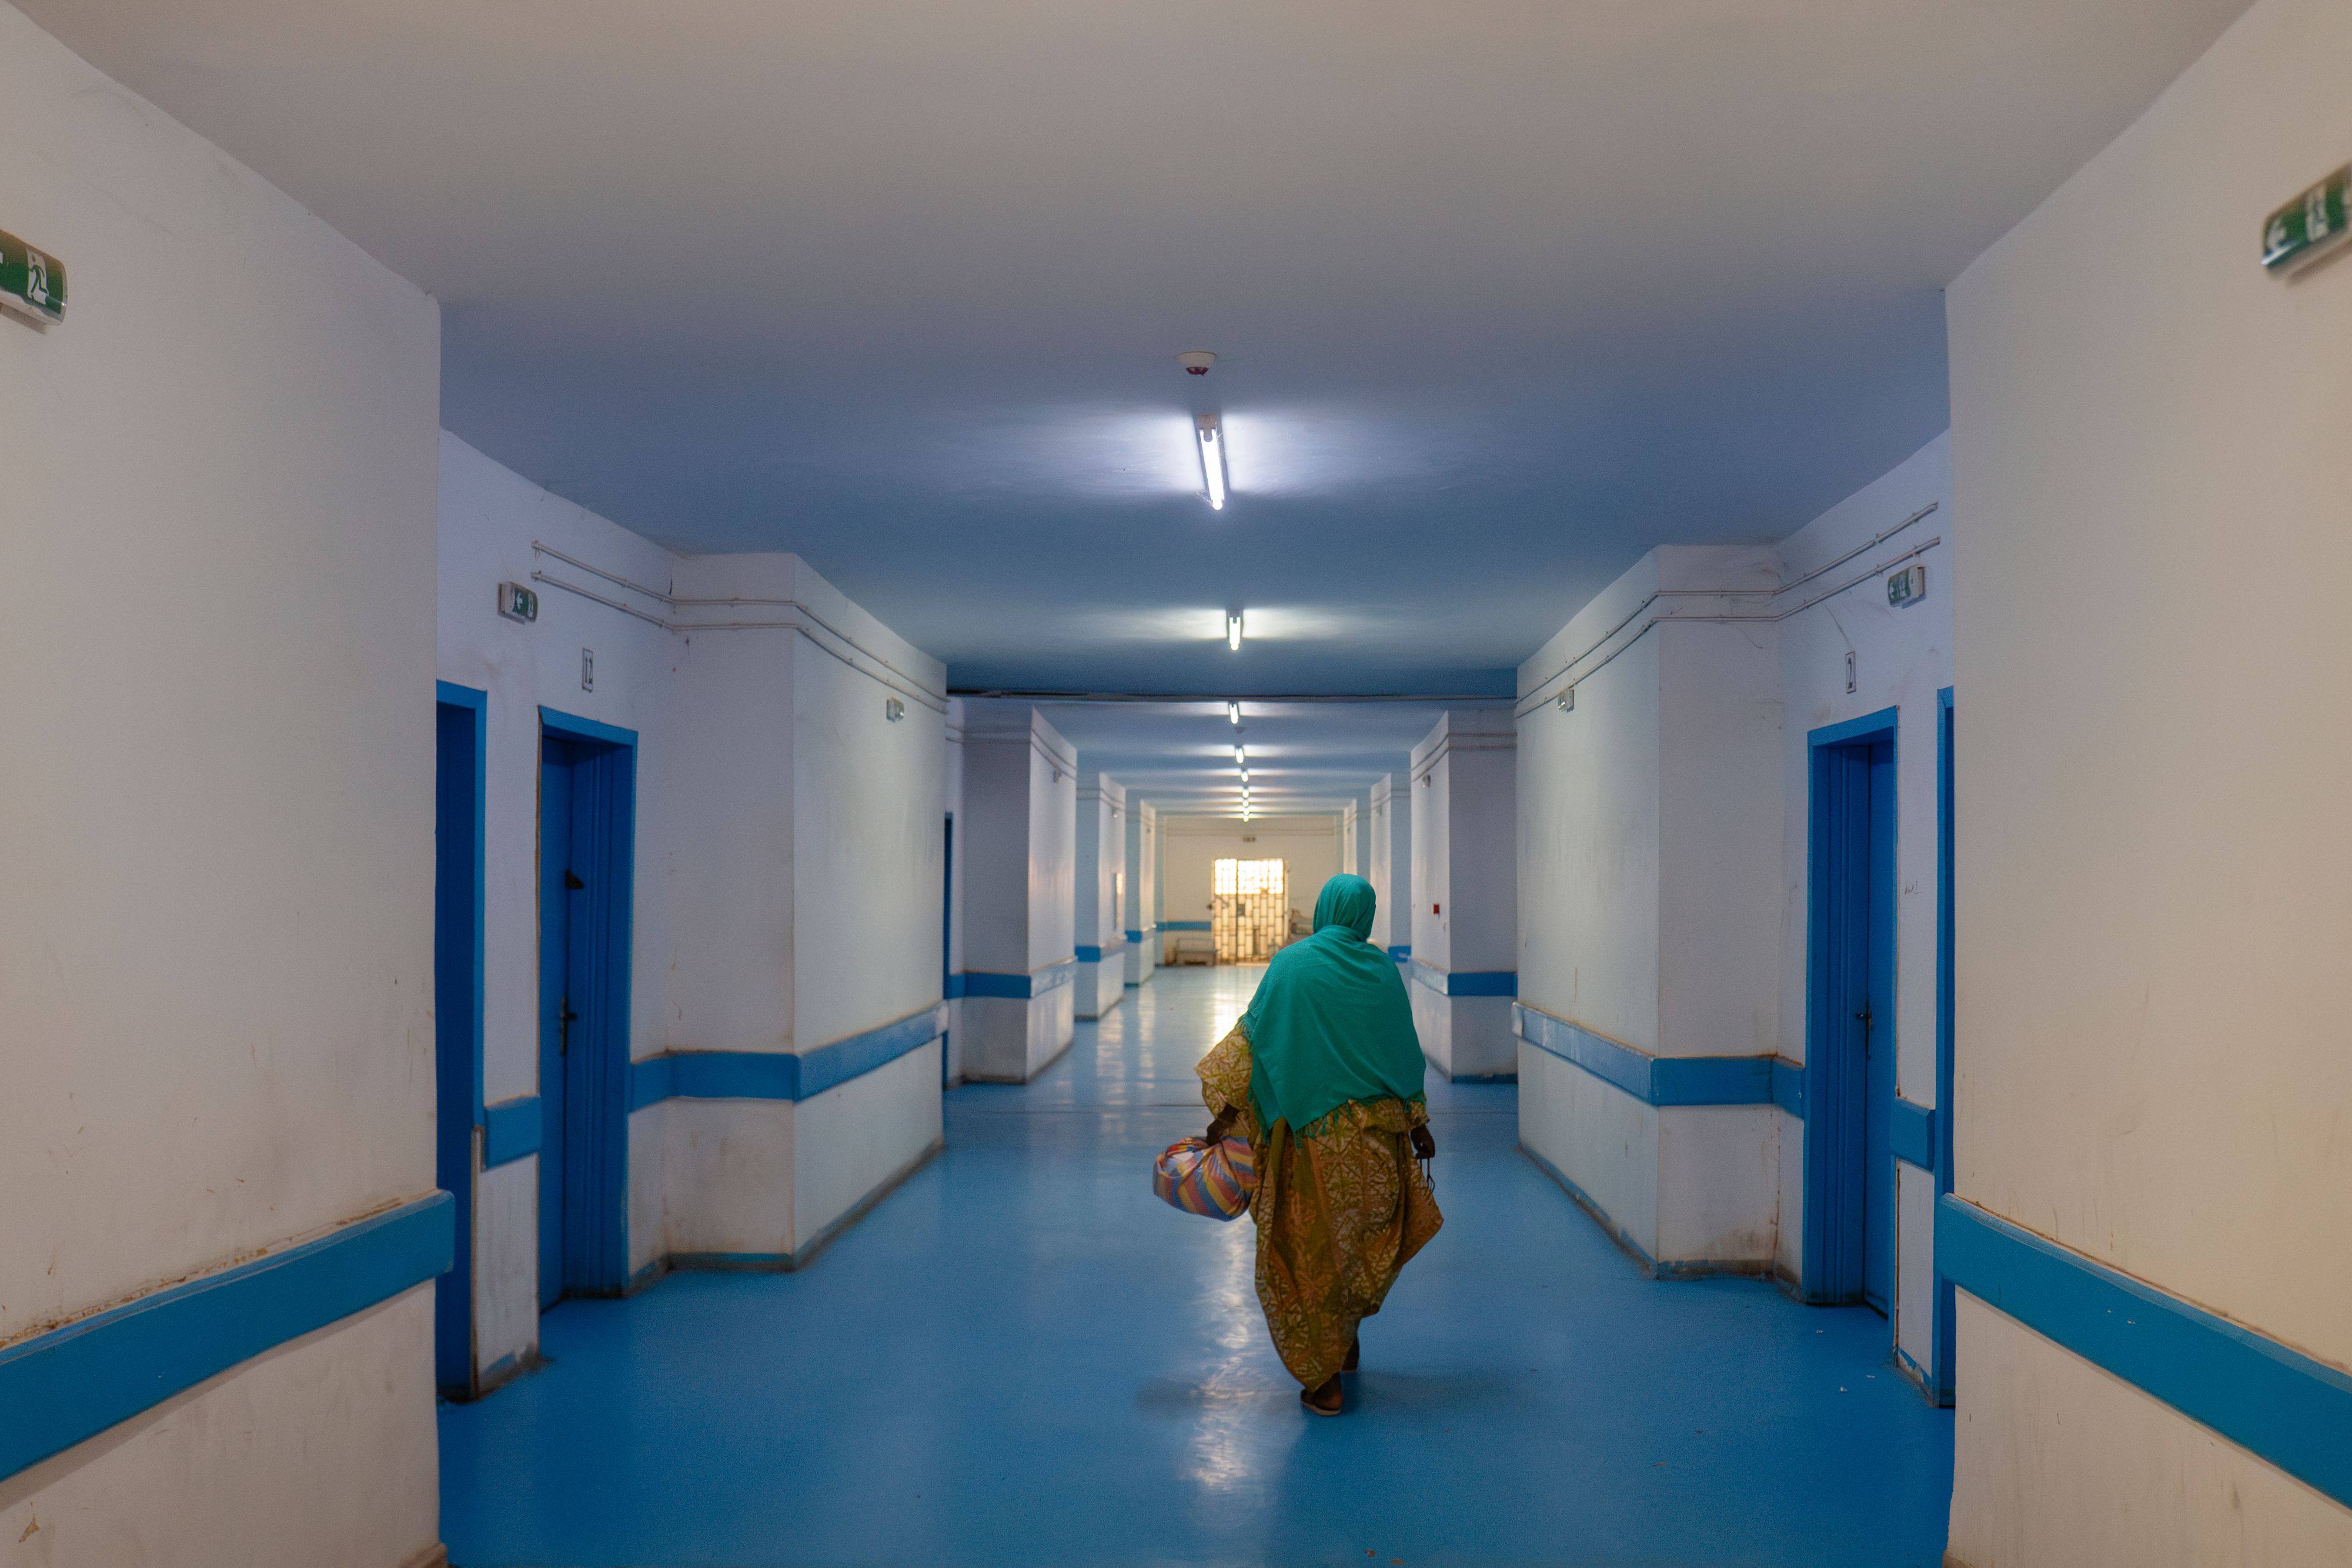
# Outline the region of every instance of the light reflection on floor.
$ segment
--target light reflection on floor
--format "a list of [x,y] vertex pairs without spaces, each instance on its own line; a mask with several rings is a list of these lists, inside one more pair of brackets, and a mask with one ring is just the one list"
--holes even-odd
[[1752,1282],[1648,1282],[1517,1149],[1511,1085],[1430,1086],[1445,1227],[1363,1333],[1366,1365],[1350,1415],[1333,1422],[1304,1416],[1256,1312],[1250,1227],[1179,1216],[1150,1197],[1150,1156],[1205,1121],[1192,1065],[1241,1012],[1258,971],[1168,970],[1077,1036],[1071,1051],[1031,1086],[967,1086],[948,1096],[949,1149],[800,1275],[680,1275],[628,1301],[566,1301],[543,1320],[551,1368],[442,1417],[445,1533],[456,1568],[646,1568],[788,1564],[1481,1563],[1919,1565],[1937,1563],[1949,1486],[1950,1426],[1885,1366],[1885,1323],[1867,1312],[1806,1310]]

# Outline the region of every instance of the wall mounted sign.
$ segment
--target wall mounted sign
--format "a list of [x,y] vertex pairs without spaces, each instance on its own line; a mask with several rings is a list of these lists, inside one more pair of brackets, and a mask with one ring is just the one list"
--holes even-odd
[[2352,164],[2338,170],[2270,216],[2264,226],[2264,266],[2274,272],[2290,268],[2337,246],[2352,228]]
[[11,309],[46,324],[62,321],[66,304],[66,270],[60,262],[8,234],[0,231],[0,308]]

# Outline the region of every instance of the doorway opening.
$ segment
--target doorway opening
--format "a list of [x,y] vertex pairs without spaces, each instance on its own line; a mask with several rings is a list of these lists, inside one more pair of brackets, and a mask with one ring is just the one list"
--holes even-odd
[[436,1071],[436,1182],[457,1200],[453,1264],[436,1284],[436,1379],[440,1390],[450,1398],[471,1398],[477,1391],[471,1297],[478,1128],[482,1121],[481,1046],[484,989],[485,794],[486,693],[440,682],[436,709],[436,801],[435,883],[435,987]]
[[1219,857],[1213,864],[1212,933],[1218,964],[1265,963],[1290,937],[1286,861],[1278,859],[1249,860]]
[[[950,812],[944,819],[941,943],[941,995],[943,998],[955,996],[953,969],[954,860],[954,816]],[[951,1030],[942,1030],[940,1041],[940,1085],[944,1089],[952,1085],[951,1064],[953,1061]]]
[[635,742],[635,733],[542,709],[539,889],[541,1003],[540,1095],[542,1124],[539,1166],[539,1295],[542,1311],[565,1295],[615,1295],[627,1284],[625,1216]]
[[1887,1314],[1894,1301],[1895,1229],[1892,1127],[1896,1071],[1895,1000],[1895,712],[1889,710],[1812,732],[1810,749],[1809,911],[1802,1283],[1805,1300],[1823,1303],[1861,1302]]

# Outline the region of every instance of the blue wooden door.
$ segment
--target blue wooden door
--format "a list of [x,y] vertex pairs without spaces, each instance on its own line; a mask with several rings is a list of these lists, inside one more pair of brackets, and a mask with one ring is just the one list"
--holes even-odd
[[543,739],[541,792],[539,894],[540,923],[540,1050],[539,1082],[542,1130],[538,1161],[539,1292],[542,1311],[561,1297],[564,1285],[564,1200],[566,1070],[570,1030],[578,1019],[571,1001],[572,881],[572,748],[569,742]]
[[1895,1233],[1895,1163],[1891,1142],[1896,1070],[1895,1036],[1895,768],[1894,745],[1882,741],[1867,748],[1868,788],[1865,915],[1856,935],[1868,945],[1859,967],[1864,983],[1860,1037],[1864,1063],[1864,1206],[1863,1295],[1866,1303],[1885,1313],[1892,1305]]
[[1889,711],[1815,731],[1810,738],[1809,893],[1802,1296],[1819,1303],[1865,1302],[1887,1312],[1894,1299],[1895,1171],[1892,1143],[1895,1071],[1895,917],[1896,755],[1895,714]]

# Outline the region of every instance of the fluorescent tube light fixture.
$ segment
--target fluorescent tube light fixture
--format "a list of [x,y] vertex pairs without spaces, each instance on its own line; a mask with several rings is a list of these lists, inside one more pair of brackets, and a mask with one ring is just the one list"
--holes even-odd
[[1233,725],[1238,727],[1242,720],[1241,706],[1236,700],[1227,704],[1229,719]]
[[1236,744],[1234,749],[1234,759],[1237,765],[1244,764],[1246,759],[1245,747],[1240,744]]
[[1232,612],[1227,616],[1227,638],[1230,650],[1237,653],[1241,649],[1244,633],[1244,617],[1241,612]]
[[1227,482],[1220,418],[1216,413],[1203,413],[1195,417],[1196,442],[1201,455],[1205,494],[1213,510],[1223,510],[1227,494]]

